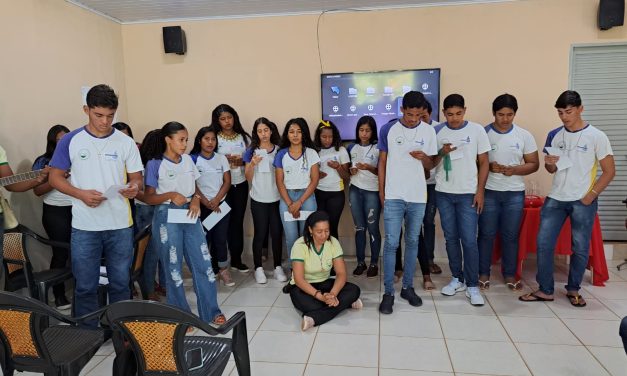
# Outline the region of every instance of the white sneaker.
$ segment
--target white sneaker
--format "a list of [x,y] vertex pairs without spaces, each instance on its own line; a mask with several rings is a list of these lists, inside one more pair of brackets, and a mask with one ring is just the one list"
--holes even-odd
[[480,288],[478,287],[468,287],[465,294],[470,300],[470,303],[474,306],[482,306],[485,304],[484,299],[481,294],[480,292]]
[[262,267],[259,267],[255,269],[255,271],[254,276],[257,283],[259,284],[263,284],[267,283],[267,279],[264,271]]
[[281,266],[277,266],[274,270],[274,275],[275,279],[281,282],[283,282],[287,281],[287,278]]
[[452,296],[459,292],[466,290],[466,286],[464,282],[460,282],[458,278],[452,278],[451,282],[449,282],[449,284],[445,286],[441,289],[441,294],[448,296]]

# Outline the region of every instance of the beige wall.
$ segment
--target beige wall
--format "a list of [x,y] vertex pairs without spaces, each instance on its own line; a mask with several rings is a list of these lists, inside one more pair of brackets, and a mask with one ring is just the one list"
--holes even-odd
[[[0,143],[7,151],[10,163],[14,171],[30,170],[34,158],[45,151],[45,137],[50,126],[59,123],[73,129],[84,124],[86,118],[82,111],[81,86],[108,82],[121,94],[120,111],[122,117],[126,115],[126,102],[121,25],[86,11],[61,0],[0,0],[0,33],[2,40],[0,63]],[[10,195],[11,201],[21,222],[41,232],[41,201],[31,192]]]
[[[59,0],[0,0],[0,35],[5,35],[0,63],[0,143],[7,149],[13,168],[22,170],[28,169],[34,157],[43,151],[45,132],[53,123],[63,123],[73,128],[85,121],[80,108],[80,86],[108,82],[121,94],[120,120],[128,120],[139,139],[149,130],[173,119],[185,123],[193,134],[199,127],[208,123],[211,109],[219,103],[229,103],[238,110],[245,127],[250,130],[253,119],[262,115],[275,120],[282,127],[289,117],[302,116],[314,125],[320,118],[320,72],[316,36],[317,15],[142,24],[121,26]],[[325,14],[320,18],[320,49],[324,72],[367,71],[432,67],[442,67],[442,94],[461,92],[467,99],[469,119],[482,123],[490,121],[490,103],[495,96],[506,91],[518,96],[520,107],[516,121],[531,131],[541,144],[547,131],[559,123],[552,105],[559,93],[568,87],[569,55],[572,43],[627,42],[627,27],[601,31],[596,28],[597,0],[526,0],[504,3]],[[163,53],[161,26],[182,25],[187,35],[188,55],[180,56]],[[548,174],[541,172],[530,178],[539,181],[545,194],[549,185]],[[350,235],[350,214],[344,213],[342,234]],[[23,199],[24,213],[39,216],[28,199]]]

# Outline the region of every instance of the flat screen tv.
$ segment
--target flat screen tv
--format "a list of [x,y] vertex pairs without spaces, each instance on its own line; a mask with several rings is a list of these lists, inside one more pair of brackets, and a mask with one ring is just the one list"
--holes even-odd
[[440,74],[440,68],[423,69],[361,73],[334,73],[321,75],[322,118],[333,121],[339,129],[342,140],[355,140],[355,126],[360,116],[369,115],[376,120],[378,129],[387,122],[402,115],[400,109],[403,95],[409,91],[413,90],[422,92],[433,107],[432,118],[439,122]]

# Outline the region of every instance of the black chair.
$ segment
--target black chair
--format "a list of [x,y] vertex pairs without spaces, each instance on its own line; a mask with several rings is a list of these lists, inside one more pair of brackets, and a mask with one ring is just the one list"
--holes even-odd
[[[132,299],[132,293],[135,282],[139,282],[141,297],[143,299],[148,299],[148,294],[143,283],[140,282],[140,278],[143,278],[143,263],[146,249],[149,244],[151,236],[151,225],[148,225],[142,229],[140,229],[134,237],[134,254],[131,266],[131,273],[130,286],[131,294],[128,299]],[[99,284],[98,291],[98,299],[100,307],[106,306],[108,301],[107,298],[108,284]],[[103,274],[102,277],[106,277],[106,274]]]
[[9,292],[0,292],[0,358],[3,376],[12,376],[15,371],[25,371],[42,373],[52,376],[77,376],[97,351],[104,341],[104,331],[100,329],[83,329],[78,326],[84,318],[91,317],[102,312],[98,312],[80,319],[75,319],[62,315],[53,308],[35,299]]
[[[196,316],[173,306],[151,301],[122,301],[108,306],[102,318],[102,324],[113,330],[113,340],[116,353],[113,375],[222,375],[232,352],[240,376],[250,376],[250,367],[245,312],[238,312],[223,325],[216,328],[201,320]],[[199,328],[210,336],[187,336],[187,330],[191,327]],[[227,333],[233,329],[232,338],[216,337]]]
[[26,246],[27,239],[31,238],[45,245],[66,248],[70,247],[68,243],[52,241],[37,234],[25,226],[19,225],[14,229],[10,230],[4,234],[3,252],[3,265],[6,278],[5,290],[10,291],[16,291],[27,287],[30,296],[34,298],[38,299],[44,303],[48,304],[48,292],[49,288],[65,281],[74,278],[70,268],[49,269],[35,272],[32,267]]

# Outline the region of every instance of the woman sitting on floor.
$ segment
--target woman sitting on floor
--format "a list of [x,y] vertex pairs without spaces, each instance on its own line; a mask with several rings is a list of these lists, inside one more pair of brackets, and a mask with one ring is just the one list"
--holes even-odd
[[[359,287],[346,281],[346,269],[343,257],[343,252],[338,240],[330,235],[330,225],[328,213],[321,211],[316,211],[306,219],[304,235],[295,242],[291,252],[293,274],[290,283],[296,287],[290,290],[291,299],[295,307],[303,313],[302,331],[328,322],[345,309],[350,308],[359,309],[363,307],[363,302],[359,299],[360,291]],[[330,279],[331,267],[336,270],[336,279]]]

